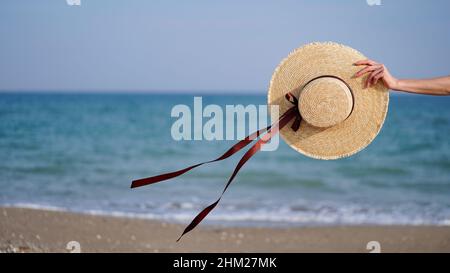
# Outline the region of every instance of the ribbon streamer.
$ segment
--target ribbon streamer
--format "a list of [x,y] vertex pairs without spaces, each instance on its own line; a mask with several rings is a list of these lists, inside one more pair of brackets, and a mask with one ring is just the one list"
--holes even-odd
[[[294,121],[291,127],[294,131],[298,130],[300,125],[301,119],[298,109],[298,103],[296,98],[291,93],[287,93],[285,98],[294,105],[283,114],[279,118],[275,123],[265,128],[256,131],[234,145],[221,156],[213,160],[196,164],[180,170],[155,176],[132,181],[131,188],[134,188],[156,183],[177,177],[193,169],[202,165],[223,160],[231,156],[245,147],[249,144],[256,138],[260,137],[256,142],[243,156],[238,163],[219,197],[216,201],[205,208],[197,215],[185,229],[177,240],[177,242],[187,233],[195,228],[216,206],[220,201],[222,197],[237,174],[244,164],[256,153],[275,135],[290,121],[294,118]],[[261,135],[265,132],[268,132],[264,135]]]

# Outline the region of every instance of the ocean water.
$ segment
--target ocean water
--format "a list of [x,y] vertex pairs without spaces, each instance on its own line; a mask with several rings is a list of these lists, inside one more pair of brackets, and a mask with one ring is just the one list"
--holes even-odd
[[[205,160],[213,159],[231,146],[234,141],[176,141],[171,138],[170,128],[175,119],[170,117],[171,108],[177,104],[193,105],[193,95],[108,94],[26,94],[2,93],[0,97],[0,205],[41,208],[158,219],[188,223],[200,210],[218,197],[242,152],[224,161],[203,166],[173,180],[135,189],[129,189],[131,180],[178,169]],[[390,108],[386,122],[378,137],[363,151],[349,158],[332,161],[321,161],[308,158],[296,152],[282,142],[276,152],[261,152],[254,156],[241,171],[218,206],[203,223],[234,225],[352,225],[374,224],[450,225],[450,97],[402,96],[391,96]],[[265,104],[265,96],[249,95],[229,96],[205,95],[202,104]]]

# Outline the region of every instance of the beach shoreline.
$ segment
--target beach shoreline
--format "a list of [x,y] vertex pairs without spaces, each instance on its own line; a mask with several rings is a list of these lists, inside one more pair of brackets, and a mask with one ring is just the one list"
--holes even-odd
[[0,252],[69,252],[67,246],[70,241],[79,242],[81,252],[244,252],[353,252],[368,253],[367,243],[371,241],[379,241],[382,252],[450,252],[450,226],[345,226],[299,227],[231,227],[203,225],[185,236],[178,244],[176,240],[184,228],[184,225],[155,220],[138,219],[123,217],[94,215],[37,209],[6,207],[0,207]]

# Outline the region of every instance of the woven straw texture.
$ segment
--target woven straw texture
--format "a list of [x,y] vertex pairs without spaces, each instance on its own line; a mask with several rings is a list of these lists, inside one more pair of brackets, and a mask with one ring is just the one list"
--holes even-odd
[[[363,67],[352,66],[358,60],[367,59],[364,55],[349,47],[336,43],[327,42],[323,43],[311,43],[295,50],[285,58],[275,70],[270,83],[268,95],[268,105],[279,105],[279,112],[284,113],[293,105],[285,99],[285,93],[290,92],[297,97],[302,93],[299,104],[305,110],[300,110],[306,117],[301,123],[299,130],[295,132],[291,129],[289,124],[280,131],[282,138],[295,150],[309,157],[326,160],[347,157],[360,151],[370,144],[380,131],[386,117],[389,103],[389,91],[380,80],[375,86],[364,89],[364,85],[367,75],[359,78],[353,78],[354,74]],[[324,75],[333,75],[345,81],[351,90],[352,99],[348,98],[348,88],[325,78],[313,81],[304,88],[306,83],[315,78]],[[312,97],[309,101],[302,98],[308,96]],[[321,111],[325,119],[318,116]],[[352,102],[352,109],[347,105]]]

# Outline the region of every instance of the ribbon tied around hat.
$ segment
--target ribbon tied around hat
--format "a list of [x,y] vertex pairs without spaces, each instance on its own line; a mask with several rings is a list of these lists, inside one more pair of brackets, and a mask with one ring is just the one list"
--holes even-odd
[[131,188],[139,187],[171,179],[179,176],[193,169],[202,165],[223,160],[233,155],[251,143],[254,139],[259,138],[256,142],[242,157],[238,163],[219,197],[216,201],[205,208],[199,213],[197,215],[185,229],[177,241],[184,235],[195,228],[217,205],[233,180],[244,164],[268,142],[275,135],[292,120],[294,120],[291,126],[292,130],[296,131],[299,129],[302,118],[298,109],[298,100],[292,93],[288,92],[285,96],[286,99],[294,105],[281,115],[277,121],[268,127],[261,129],[245,137],[245,138],[234,145],[219,157],[213,160],[200,163],[172,172],[166,173],[151,177],[139,179],[132,181]]

